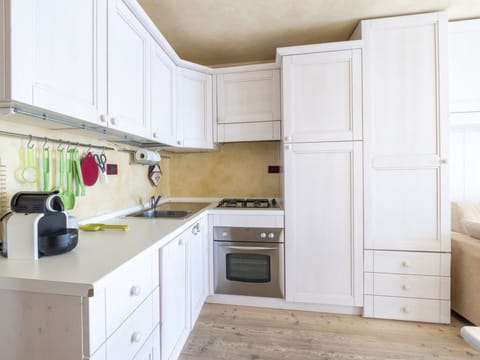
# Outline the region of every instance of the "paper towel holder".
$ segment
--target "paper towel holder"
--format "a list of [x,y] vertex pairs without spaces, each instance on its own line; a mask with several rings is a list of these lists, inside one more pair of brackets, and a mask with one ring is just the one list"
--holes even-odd
[[160,154],[157,152],[149,150],[143,149],[141,150],[137,150],[134,154],[134,162],[138,164],[147,165],[155,165],[159,163],[161,159]]

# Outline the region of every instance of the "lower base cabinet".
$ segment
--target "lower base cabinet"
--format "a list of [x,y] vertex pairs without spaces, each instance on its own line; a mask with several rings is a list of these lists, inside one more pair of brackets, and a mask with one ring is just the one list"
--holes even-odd
[[198,317],[208,292],[208,246],[206,232],[206,217],[192,226],[160,250],[160,282],[161,356],[162,360],[177,359]]

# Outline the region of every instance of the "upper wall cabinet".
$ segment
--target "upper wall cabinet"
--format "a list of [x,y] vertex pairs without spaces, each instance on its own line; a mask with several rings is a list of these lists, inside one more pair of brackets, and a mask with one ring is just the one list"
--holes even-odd
[[22,103],[35,106],[94,123],[100,123],[99,116],[101,110],[102,94],[99,90],[102,62],[96,60],[102,58],[106,51],[102,37],[105,33],[103,27],[107,9],[104,2],[92,0],[75,0],[66,2],[51,0],[8,1],[4,0],[0,9],[0,32],[4,32],[0,39],[0,65],[2,73],[7,75],[0,85],[0,101]]
[[480,41],[480,19],[454,22],[449,23],[449,70],[450,108],[450,112],[467,112],[480,111]]
[[213,107],[212,98],[212,76],[207,74],[178,67],[177,77],[177,145],[188,148],[198,148],[209,149],[213,148],[213,129],[212,124],[213,120],[212,111]]
[[220,74],[216,75],[217,83],[217,118],[218,142],[225,142],[276,140],[280,140],[280,72],[276,69],[270,70],[246,71]]
[[176,66],[155,41],[151,38],[150,61],[150,108],[152,136],[154,140],[167,145],[176,145],[177,138],[176,133],[175,101],[176,97]]
[[282,57],[283,105],[283,141],[288,142],[347,141],[362,139],[362,82],[361,49],[353,49],[286,56]]
[[149,37],[146,29],[135,16],[122,0],[108,0],[108,29],[107,96],[108,126],[136,135],[146,137],[150,137],[150,115],[147,111],[147,84],[149,69],[148,45]]

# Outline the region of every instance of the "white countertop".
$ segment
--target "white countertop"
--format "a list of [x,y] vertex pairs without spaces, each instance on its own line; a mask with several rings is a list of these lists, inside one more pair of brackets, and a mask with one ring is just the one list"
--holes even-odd
[[[41,258],[37,260],[16,260],[0,257],[0,289],[58,294],[78,296],[88,296],[101,279],[137,255],[151,248],[160,248],[176,237],[202,217],[211,214],[234,214],[265,215],[283,215],[283,209],[273,209],[246,210],[238,209],[215,209],[218,200],[196,198],[196,202],[210,202],[209,206],[187,219],[167,219],[163,218],[151,219],[116,216],[106,220],[106,215],[88,222],[101,222],[111,224],[129,224],[129,231],[108,230],[93,232],[79,231],[79,239],[77,247],[70,252],[60,255]],[[192,201],[192,199],[183,199],[180,201]]]

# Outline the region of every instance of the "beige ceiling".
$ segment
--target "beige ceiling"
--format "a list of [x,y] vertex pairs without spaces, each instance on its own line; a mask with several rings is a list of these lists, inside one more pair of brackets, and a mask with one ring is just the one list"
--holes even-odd
[[279,47],[347,40],[360,19],[372,18],[442,10],[446,10],[450,20],[480,17],[480,0],[138,0],[182,59],[206,65],[267,61],[275,58],[275,49]]

